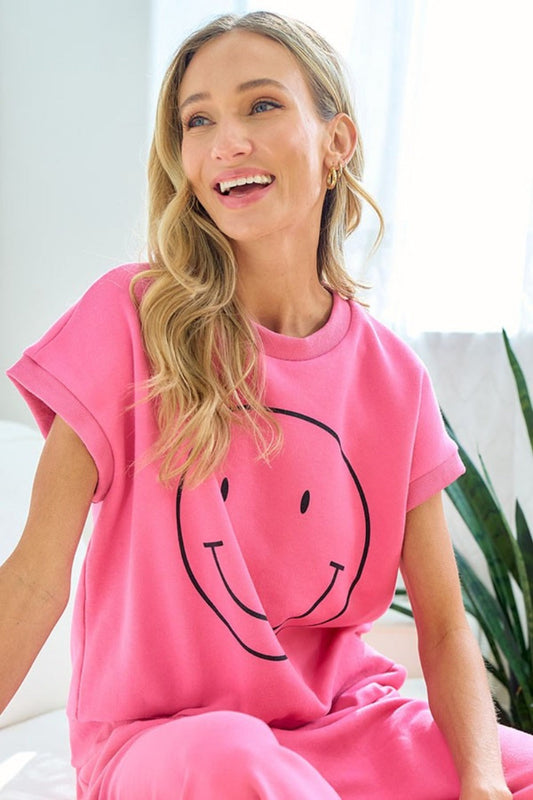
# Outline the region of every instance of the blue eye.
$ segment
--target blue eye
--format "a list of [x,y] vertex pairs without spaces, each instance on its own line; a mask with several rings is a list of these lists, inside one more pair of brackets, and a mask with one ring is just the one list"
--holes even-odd
[[205,116],[197,115],[192,117],[186,121],[185,126],[190,129],[191,128],[202,127],[209,123],[209,121]]
[[262,100],[255,103],[252,108],[252,111],[256,113],[262,113],[270,110],[273,108],[280,108],[280,105],[272,101]]

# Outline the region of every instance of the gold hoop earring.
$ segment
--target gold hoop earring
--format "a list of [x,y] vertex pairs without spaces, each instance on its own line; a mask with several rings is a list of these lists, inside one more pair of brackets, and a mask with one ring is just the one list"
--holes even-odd
[[343,165],[339,164],[337,167],[333,166],[329,170],[326,181],[327,189],[332,191],[335,187],[342,174]]

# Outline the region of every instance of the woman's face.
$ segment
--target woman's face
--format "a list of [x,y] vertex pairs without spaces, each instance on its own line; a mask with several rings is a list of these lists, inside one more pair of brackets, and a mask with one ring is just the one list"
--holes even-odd
[[185,173],[197,198],[217,226],[232,240],[243,243],[282,233],[301,237],[318,236],[328,168],[331,164],[331,153],[326,164],[330,138],[330,125],[319,118],[308,86],[297,61],[286,48],[274,41],[258,34],[234,30],[207,43],[194,56],[185,73],[179,92],[180,114],[183,126],[182,159]]

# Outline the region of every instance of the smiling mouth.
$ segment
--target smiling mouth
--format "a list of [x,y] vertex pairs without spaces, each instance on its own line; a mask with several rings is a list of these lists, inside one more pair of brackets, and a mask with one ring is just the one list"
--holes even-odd
[[254,176],[244,177],[226,181],[222,181],[216,184],[216,189],[218,193],[224,196],[243,196],[254,190],[260,189],[261,190],[272,184],[275,179],[273,175],[258,175]]

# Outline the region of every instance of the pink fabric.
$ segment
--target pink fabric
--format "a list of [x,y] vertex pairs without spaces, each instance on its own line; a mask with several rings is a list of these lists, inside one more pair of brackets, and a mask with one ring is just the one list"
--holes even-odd
[[[458,800],[460,789],[457,775],[445,743],[424,702],[401,698],[391,690],[378,701],[358,708],[346,706],[332,709],[326,724],[320,721],[293,732],[271,728],[261,720],[232,711],[219,711],[184,717],[158,724],[131,738],[103,770],[99,797],[103,800],[154,800],[162,798],[177,800],[249,800],[256,797],[265,800],[335,800],[384,800]],[[507,778],[515,800],[530,800],[533,796],[533,766],[531,738],[503,726],[500,731]]]
[[[78,589],[72,634],[73,676],[69,702],[73,762],[78,770],[79,799],[127,797],[137,778],[112,778],[114,763],[120,776],[152,750],[167,759],[182,721],[217,712],[238,712],[273,749],[290,774],[301,761],[277,746],[257,721],[266,723],[284,746],[301,755],[329,780],[328,764],[343,764],[342,775],[366,765],[374,745],[383,765],[384,742],[396,737],[409,744],[410,705],[401,705],[401,735],[391,716],[389,694],[403,682],[404,672],[364,646],[358,634],[386,611],[395,590],[406,512],[455,479],[463,470],[454,443],[446,436],[428,376],[417,356],[359,306],[335,296],[331,315],[325,327],[305,339],[284,337],[257,326],[268,378],[266,400],[284,430],[285,447],[269,465],[257,460],[253,443],[237,425],[226,462],[197,489],[165,488],[157,481],[158,465],[142,461],[157,435],[152,406],[143,400],[149,371],[129,284],[139,265],[124,265],[101,278],[8,373],[28,401],[45,436],[55,413],[63,417],[79,434],[93,456],[100,475],[95,500],[95,525]],[[302,797],[335,797],[310,766],[302,767]],[[342,798],[353,797],[342,776],[339,792]],[[306,780],[322,786],[323,794],[309,790]],[[383,789],[380,799],[400,797]],[[165,797],[152,788],[144,797]]]

